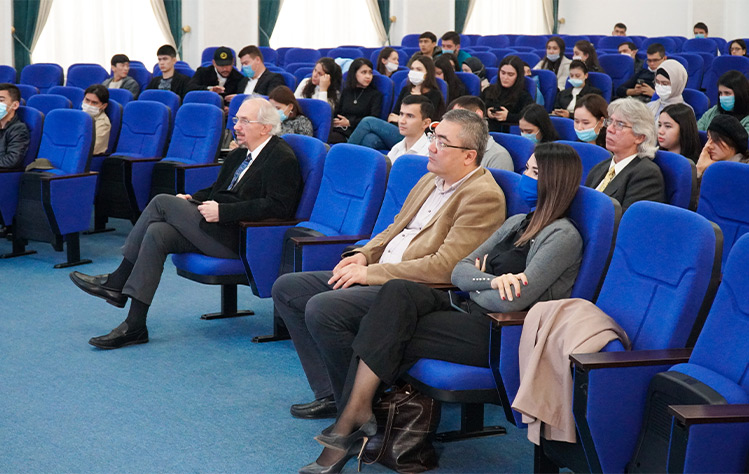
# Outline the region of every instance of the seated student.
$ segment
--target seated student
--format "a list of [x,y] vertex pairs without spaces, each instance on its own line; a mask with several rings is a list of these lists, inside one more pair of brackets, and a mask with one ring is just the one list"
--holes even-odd
[[706,169],[714,163],[720,161],[731,161],[749,163],[749,153],[747,149],[747,140],[749,140],[749,135],[736,118],[729,115],[718,115],[711,123],[707,130],[708,136],[708,140],[701,152],[697,164],[697,176],[700,181]]
[[116,349],[124,346],[148,342],[147,313],[158,285],[167,254],[195,252],[219,258],[238,259],[239,220],[257,221],[271,218],[288,219],[294,215],[301,190],[301,175],[299,165],[293,151],[286,142],[276,136],[280,128],[279,114],[267,100],[256,98],[244,102],[237,113],[235,129],[238,141],[247,147],[234,150],[228,155],[221,168],[216,183],[191,195],[179,194],[175,196],[160,194],[153,198],[139,218],[126,240],[123,249],[123,260],[112,274],[91,276],[76,272],[69,274],[74,283],[85,292],[103,299],[117,307],[124,307],[129,296],[131,303],[127,319],[107,335],[93,338],[88,343],[102,349]]
[[435,60],[435,76],[440,79],[444,80],[447,84],[448,88],[448,94],[447,101],[451,102],[457,98],[466,94],[466,90],[465,86],[455,73],[455,69],[450,59],[455,57],[451,54],[444,53]]
[[127,55],[121,54],[115,54],[111,59],[111,68],[112,76],[104,81],[102,85],[108,88],[113,88],[127,89],[133,94],[133,98],[136,100],[140,92],[140,87],[137,81],[128,75],[130,67],[130,61]]
[[561,37],[554,36],[549,39],[546,44],[546,55],[539,63],[535,65],[533,69],[543,69],[550,70],[556,74],[558,83],[558,89],[563,90],[566,86],[566,82],[569,75],[569,67],[571,60],[564,56],[566,46],[564,41]]
[[695,38],[707,38],[708,36],[708,28],[706,24],[702,22],[699,22],[694,25],[693,29],[693,33]]
[[409,60],[409,65],[417,56],[427,56],[433,59],[441,53],[441,48],[437,44],[437,38],[435,34],[430,31],[426,31],[420,35],[418,40],[419,50],[413,54]]
[[536,211],[511,217],[487,240],[457,264],[452,272],[451,282],[470,295],[470,301],[456,302],[454,294],[406,280],[395,280],[385,283],[352,333],[352,349],[343,363],[350,366],[346,379],[346,388],[336,422],[316,438],[325,448],[316,461],[300,470],[304,473],[321,472],[322,466],[331,466],[327,472],[339,472],[347,460],[358,454],[362,446],[378,430],[372,407],[380,386],[393,384],[422,357],[479,367],[489,367],[489,326],[486,313],[519,311],[529,308],[537,302],[569,297],[581,263],[583,241],[574,224],[566,215],[577,191],[582,169],[580,158],[569,145],[543,144],[532,155],[521,181],[522,197]]
[[95,142],[93,152],[94,155],[102,155],[106,153],[108,146],[111,129],[111,124],[109,119],[104,111],[108,105],[109,97],[109,93],[107,88],[100,84],[90,85],[86,90],[83,101],[80,108],[94,119]]
[[335,400],[340,402],[352,351],[351,344],[355,335],[354,328],[367,311],[385,282],[400,278],[426,283],[449,283],[450,273],[457,262],[487,238],[504,221],[505,209],[504,196],[491,174],[479,166],[489,134],[485,122],[474,113],[463,110],[448,111],[431,136],[428,170],[410,192],[394,222],[364,246],[346,254],[333,271],[283,274],[273,285],[272,294],[275,307],[290,333],[311,387],[317,400],[309,404],[292,406],[291,415],[302,418],[335,417]]
[[633,58],[634,63],[633,72],[634,74],[641,70],[644,66],[644,61],[637,56],[638,49],[634,42],[628,41],[621,43],[618,47],[618,52],[623,55],[627,55]]
[[522,136],[535,144],[555,141],[559,139],[558,134],[551,121],[544,107],[537,104],[528,104],[521,112],[519,122],[519,126]]
[[361,145],[381,150],[392,148],[401,138],[397,125],[400,120],[400,107],[405,98],[414,95],[421,95],[430,100],[435,110],[433,117],[435,119],[441,117],[444,109],[444,103],[441,92],[436,81],[434,63],[429,57],[420,56],[412,61],[411,69],[408,75],[408,82],[401,90],[393,108],[393,113],[389,114],[387,122],[375,117],[365,117],[354,132],[349,138],[348,143]]
[[608,118],[608,103],[600,95],[594,94],[583,95],[576,103],[574,114],[574,124],[576,135],[580,141],[597,145],[606,148],[606,128],[605,123]]
[[[267,95],[277,87],[286,85],[282,75],[268,70],[265,65],[263,54],[257,46],[252,45],[244,47],[238,54],[243,77],[239,82],[237,86],[237,93]],[[227,103],[233,98],[233,94],[227,94],[225,99]]]
[[350,64],[345,84],[339,100],[334,112],[333,125],[328,140],[329,144],[345,143],[354,131],[362,119],[366,117],[379,117],[382,106],[382,94],[373,83],[373,65],[367,58],[357,58]]
[[398,131],[404,139],[394,145],[387,155],[392,165],[398,157],[406,154],[412,154],[428,156],[429,152],[429,139],[425,132],[427,131],[434,117],[434,108],[431,102],[423,96],[417,95],[412,95],[405,98],[401,106],[400,116],[398,124]]
[[313,136],[314,132],[314,128],[310,119],[303,114],[294,94],[286,85],[280,85],[271,90],[268,96],[269,101],[278,111],[281,122],[281,130],[279,135],[283,135],[289,133],[309,136]]
[[729,43],[729,49],[730,55],[735,56],[747,56],[747,49],[746,42],[742,39],[735,39]]
[[303,79],[299,84],[295,92],[296,98],[311,98],[326,101],[330,104],[331,108],[335,109],[339,98],[339,92],[341,88],[342,78],[342,72],[340,67],[332,58],[324,57],[318,60],[314,67],[311,77]]
[[441,47],[441,54],[453,54],[457,60],[456,66],[460,67],[468,57],[472,57],[469,53],[461,49],[460,43],[461,43],[460,35],[454,31],[447,31],[441,38],[442,42]]
[[17,115],[16,111],[20,105],[21,97],[21,93],[17,86],[7,83],[0,83],[0,169],[16,169],[22,166],[29,144],[30,138],[29,131],[25,123],[23,123]]
[[461,67],[462,72],[472,73],[478,76],[480,80],[481,87],[481,91],[489,87],[490,83],[486,75],[486,69],[482,62],[477,58],[472,56],[466,59],[463,63]]
[[585,185],[602,192],[618,201],[624,213],[634,202],[643,200],[665,202],[665,189],[664,180],[659,167],[652,161],[655,153],[656,137],[655,123],[652,118],[652,114],[644,104],[634,99],[619,99],[608,105],[609,117],[606,121],[606,148],[613,154],[612,161],[604,161],[593,167],[586,178]]
[[595,48],[591,42],[587,40],[580,40],[573,46],[573,61],[577,59],[583,61],[590,72],[604,72],[603,68],[600,66]]
[[660,149],[680,154],[696,163],[702,150],[697,127],[697,122],[693,110],[684,104],[673,104],[664,108],[659,117],[657,125],[657,135],[658,144]]
[[529,104],[534,103],[534,99],[525,89],[523,62],[516,55],[508,55],[500,62],[497,82],[481,92],[481,99],[486,103],[489,128],[491,132],[508,132],[510,125],[518,123],[521,110]]
[[234,68],[235,60],[232,50],[223,46],[218,48],[214,52],[212,66],[198,67],[190,82],[190,86],[191,90],[207,90],[215,92],[219,94],[224,98],[231,96],[240,92],[239,83],[244,79],[243,75]]
[[658,99],[648,103],[647,106],[654,114],[654,120],[657,121],[661,111],[667,106],[678,103],[684,104],[691,108],[691,106],[685,102],[682,93],[685,89],[688,76],[687,72],[682,64],[675,60],[666,60],[658,67],[655,77],[655,91],[658,95]]
[[664,47],[658,43],[654,43],[648,46],[647,53],[647,68],[643,68],[636,71],[633,76],[620,86],[616,91],[616,95],[621,98],[628,97],[632,97],[643,102],[649,102],[655,92],[654,87],[655,72],[662,63],[667,59]]
[[577,98],[592,94],[602,96],[601,90],[589,84],[588,79],[588,70],[584,62],[580,60],[573,60],[570,66],[570,71],[569,82],[573,87],[567,88],[557,93],[554,105],[551,114],[557,116],[571,118],[574,112]]
[[[481,164],[484,168],[501,169],[509,171],[514,171],[514,164],[511,156],[507,150],[490,136],[488,140],[486,149]],[[448,110],[459,109],[464,109],[475,113],[485,120],[486,116],[486,107],[483,101],[479,97],[467,95],[465,95],[456,99],[449,104]]]
[[723,114],[731,115],[740,121],[740,122],[749,133],[749,80],[739,71],[731,70],[723,74],[720,78],[718,82],[719,103],[707,110],[698,121],[698,130],[707,130],[709,125],[716,116]]
[[174,47],[168,44],[160,47],[157,52],[158,66],[162,74],[153,78],[146,87],[147,90],[154,89],[165,90],[169,90],[179,95],[182,100],[191,89],[190,83],[191,79],[187,76],[176,71],[174,67],[176,63],[177,54]]
[[613,30],[611,34],[613,36],[626,36],[627,28],[625,24],[621,23],[616,23]]
[[393,73],[397,71],[399,67],[399,54],[397,50],[391,47],[385,47],[381,49],[377,59],[376,70],[381,74],[387,77],[391,77]]

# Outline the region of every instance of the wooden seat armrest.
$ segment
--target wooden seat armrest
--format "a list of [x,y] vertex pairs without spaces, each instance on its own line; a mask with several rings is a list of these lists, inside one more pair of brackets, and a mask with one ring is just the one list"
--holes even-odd
[[176,166],[177,168],[188,169],[195,169],[213,167],[219,167],[222,165],[219,163],[213,163],[197,164],[193,164],[177,163]]
[[601,368],[610,368],[644,366],[661,365],[672,365],[687,362],[691,354],[691,349],[681,349],[650,350],[632,351],[603,352],[586,354],[571,354],[570,359],[574,365],[586,370]]
[[98,172],[87,172],[83,173],[64,175],[45,175],[40,178],[43,181],[51,181],[56,180],[76,178],[83,177],[94,176],[98,175]]
[[677,421],[687,426],[695,424],[740,423],[744,423],[749,422],[749,404],[730,404],[726,405],[672,405],[668,407],[669,414],[675,417]]
[[306,245],[324,245],[335,244],[354,243],[360,240],[367,239],[371,236],[369,235],[341,235],[337,236],[304,237],[292,237],[291,239],[294,243],[295,246],[300,247]]
[[261,227],[282,226],[293,226],[298,224],[303,221],[297,219],[293,220],[269,219],[270,220],[258,221],[240,221],[239,224],[241,228]]
[[4,168],[0,169],[0,174],[5,173],[12,173],[25,172],[25,169],[23,168]]
[[[162,158],[154,157],[143,158],[129,157],[124,157],[124,156],[120,158],[122,158],[128,161],[133,162],[143,162],[141,163],[150,162],[157,162],[161,161]],[[111,157],[119,157],[116,155],[111,155]]]
[[519,311],[517,312],[491,313],[487,313],[488,316],[494,320],[495,327],[516,326],[522,326],[528,311]]
[[460,288],[450,283],[426,283],[426,287],[427,286],[434,289],[443,290],[461,291]]

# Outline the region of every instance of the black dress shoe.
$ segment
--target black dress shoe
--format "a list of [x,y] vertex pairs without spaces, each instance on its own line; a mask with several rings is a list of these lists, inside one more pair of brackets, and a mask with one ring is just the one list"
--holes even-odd
[[127,296],[122,294],[121,290],[106,287],[105,284],[109,275],[108,274],[92,276],[75,271],[70,273],[70,277],[74,284],[87,293],[94,296],[105,299],[109,303],[117,307],[121,308],[125,307],[127,300]]
[[291,415],[297,418],[314,419],[335,418],[337,414],[337,408],[333,396],[329,396],[321,398],[309,403],[292,405],[290,409]]
[[100,349],[115,349],[130,345],[148,343],[148,332],[145,326],[140,329],[129,331],[127,323],[123,322],[116,328],[107,335],[91,338],[88,343]]

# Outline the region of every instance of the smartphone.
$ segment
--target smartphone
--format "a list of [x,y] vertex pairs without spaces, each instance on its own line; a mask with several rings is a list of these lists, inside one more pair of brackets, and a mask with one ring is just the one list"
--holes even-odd
[[188,201],[193,204],[198,205],[202,204],[204,202],[195,199],[193,198],[189,198]]
[[451,290],[449,290],[448,293],[449,298],[451,307],[456,310],[463,313],[468,313],[468,311],[467,311],[460,306],[462,299]]

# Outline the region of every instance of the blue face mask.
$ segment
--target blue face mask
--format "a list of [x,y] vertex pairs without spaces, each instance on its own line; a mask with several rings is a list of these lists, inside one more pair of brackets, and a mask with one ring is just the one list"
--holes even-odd
[[580,79],[576,79],[570,78],[569,81],[571,85],[575,88],[582,87],[584,83],[584,81]]
[[518,190],[521,198],[530,208],[536,208],[538,197],[538,180],[524,174],[521,177]]
[[243,65],[242,68],[242,74],[246,77],[250,79],[254,78],[254,71],[251,67],[250,65]]
[[288,117],[284,112],[283,110],[279,109],[277,109],[281,122],[287,121]]
[[453,54],[456,52],[453,50],[442,48],[442,53],[445,54]]
[[521,136],[531,141],[532,143],[537,144],[539,143],[539,141],[536,135],[538,134],[526,133],[522,133],[521,131]]
[[594,128],[583,130],[575,130],[577,136],[580,141],[585,142],[591,142],[596,139],[598,135],[596,132]]
[[6,104],[4,103],[0,103],[0,120],[2,120],[6,116],[8,112],[8,108]]
[[705,38],[705,34],[700,33],[698,34],[694,34],[695,38]]
[[735,104],[735,96],[720,96],[719,99],[722,110],[723,109],[726,111],[733,111]]

